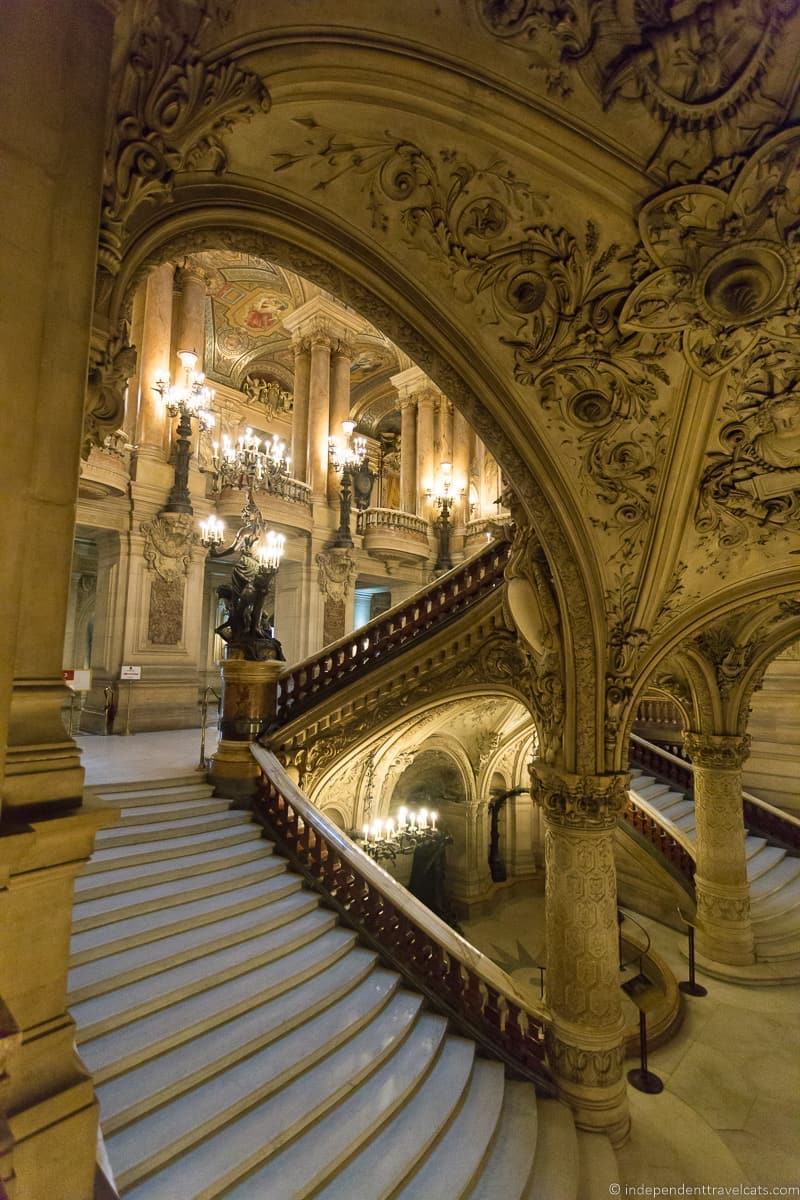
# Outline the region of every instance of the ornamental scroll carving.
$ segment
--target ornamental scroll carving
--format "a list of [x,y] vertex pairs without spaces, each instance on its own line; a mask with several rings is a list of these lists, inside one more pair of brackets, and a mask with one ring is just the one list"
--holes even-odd
[[[402,138],[352,142],[322,129],[313,117],[299,119],[311,131],[302,150],[273,154],[276,172],[313,167],[316,190],[325,191],[347,173],[363,178],[374,230],[385,234],[393,223],[399,236],[443,270],[459,301],[477,305],[484,325],[497,329],[499,341],[513,353],[516,381],[534,388],[541,406],[558,414],[560,429],[576,449],[582,476],[595,496],[613,509],[611,521],[628,531],[648,518],[666,432],[661,421],[650,412],[659,384],[670,384],[662,362],[668,342],[660,333],[621,332],[616,318],[632,285],[633,255],[614,243],[602,246],[598,227],[590,220],[579,236],[564,227],[544,223],[549,197],[532,189],[507,162],[495,157],[481,167],[449,147],[434,153]],[[635,421],[636,438],[629,433]]]
[[336,603],[343,604],[355,580],[357,573],[357,566],[355,560],[348,550],[331,549],[317,554],[316,559],[318,567],[318,581],[320,590],[327,600]]
[[800,131],[792,127],[769,140],[741,168],[729,192],[700,183],[673,188],[645,204],[638,220],[646,252],[658,269],[641,280],[626,301],[619,318],[622,330],[681,335],[684,355],[690,367],[708,380],[728,369],[759,343],[779,347],[789,343],[796,355],[800,339]]
[[128,224],[141,204],[162,202],[169,197],[175,175],[179,170],[206,168],[221,173],[227,162],[221,135],[235,124],[269,108],[268,90],[258,77],[226,60],[204,61],[197,44],[210,18],[202,6],[194,10],[192,28],[176,28],[174,7],[160,0],[153,0],[133,38],[123,74],[121,90],[106,155],[101,220],[99,259],[101,267],[114,276],[121,261]]
[[774,129],[791,109],[792,84],[790,56],[778,54],[789,21],[798,11],[797,0],[717,0],[713,3],[692,0],[681,6],[681,17],[673,16],[676,6],[666,0],[650,0],[630,5],[619,0],[476,0],[479,16],[490,34],[524,51],[531,68],[542,72],[548,93],[568,97],[578,76],[606,110],[622,104],[643,105],[662,130],[651,167],[684,179],[714,156],[739,154],[752,146],[763,128]]
[[683,735],[684,748],[696,766],[718,770],[740,770],[750,751],[750,735],[712,735],[702,734],[686,730]]
[[102,350],[91,348],[84,412],[84,425],[82,449],[82,457],[87,460],[93,446],[103,447],[107,438],[118,430],[124,421],[126,392],[130,378],[135,371],[137,359],[137,349],[129,343],[129,323],[122,321],[116,332],[106,343]]
[[540,804],[546,817],[553,823],[570,828],[602,829],[614,827],[627,802],[627,776],[618,773],[606,775],[573,775],[552,767],[539,759],[531,763],[531,793],[534,801]]
[[162,514],[156,516],[152,521],[140,524],[140,531],[144,536],[143,555],[149,570],[166,582],[187,576],[191,562],[193,546],[200,540],[193,527],[193,518],[188,514]]

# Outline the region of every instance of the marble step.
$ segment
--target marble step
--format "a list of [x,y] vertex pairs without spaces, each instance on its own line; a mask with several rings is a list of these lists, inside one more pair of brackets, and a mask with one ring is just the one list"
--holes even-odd
[[[83,948],[153,930],[166,930],[172,921],[178,926],[188,918],[202,912],[213,914],[217,908],[228,908],[237,901],[232,892],[240,892],[244,888],[253,888],[285,873],[287,866],[282,859],[268,854],[260,863],[259,880],[235,882],[235,886],[222,893],[215,889],[194,897],[189,890],[162,897],[161,904],[149,894],[150,888],[143,888],[141,892],[126,893],[127,905],[121,908],[103,908],[96,912],[95,907],[100,901],[89,901],[93,910],[85,914],[79,912],[74,928],[72,953],[77,953]],[[82,936],[96,930],[96,937]],[[103,933],[104,926],[110,926]]]
[[457,1112],[422,1164],[407,1178],[403,1186],[395,1194],[396,1200],[417,1200],[421,1196],[435,1196],[439,1200],[460,1200],[475,1183],[492,1140],[502,1106],[504,1090],[504,1073],[501,1064],[485,1060],[476,1060],[469,1084]]
[[694,810],[694,806],[690,806],[689,811],[676,818],[670,817],[671,823],[678,829],[688,835],[695,833],[696,825],[696,816]]
[[[400,1049],[343,1100],[266,1162],[264,1166],[225,1193],[227,1200],[244,1200],[249,1196],[262,1195],[274,1200],[296,1200],[310,1196],[318,1197],[320,1186],[327,1182],[336,1185],[342,1165],[365,1150],[399,1117],[416,1107],[420,1093],[437,1067],[446,1046],[446,1022],[440,1017],[424,1016]],[[369,1180],[365,1193],[338,1191],[338,1196],[376,1195],[374,1180]],[[414,1156],[415,1146],[405,1143],[406,1157]]]
[[77,902],[134,890],[152,884],[168,882],[174,880],[186,880],[202,874],[230,870],[248,862],[261,861],[273,848],[270,842],[262,839],[247,842],[243,846],[206,851],[178,859],[175,863],[169,860],[119,868],[111,867],[107,870],[97,874],[78,876],[74,885]]
[[309,942],[332,928],[335,923],[335,915],[318,909],[294,921],[289,925],[257,936],[237,945],[219,950],[200,960],[191,961],[165,970],[155,976],[124,985],[112,992],[88,999],[73,1005],[71,1011],[78,1027],[77,1040],[79,1044],[196,993],[268,963]]
[[368,1195],[378,1200],[393,1196],[405,1177],[427,1153],[450,1119],[469,1081],[475,1057],[474,1046],[464,1038],[448,1037],[431,1069],[409,1103],[379,1130],[375,1131],[365,1146],[320,1189],[315,1191],[315,1200],[350,1200],[355,1197]]
[[286,864],[276,856],[268,855],[222,872],[216,871],[187,880],[179,879],[143,886],[137,891],[117,893],[77,903],[74,908],[73,931],[78,933],[106,924],[118,922],[128,918],[224,893],[258,880],[267,878],[286,870]]
[[107,1135],[210,1078],[226,1067],[246,1058],[300,1026],[308,1029],[312,1018],[335,1007],[343,999],[358,1005],[359,1012],[372,1013],[385,1004],[398,987],[398,976],[374,965],[374,957],[360,951],[346,956],[324,972],[224,1023],[213,1027],[151,1060],[99,1085],[97,1091],[103,1117],[103,1129]]
[[[791,912],[800,908],[800,875],[796,874],[779,889],[764,897],[753,897],[751,892],[751,916],[753,921],[759,921]],[[800,868],[800,861],[794,860],[795,864]],[[797,925],[800,926],[800,918]]]
[[115,1077],[211,1029],[233,1020],[274,998],[299,988],[305,981],[332,970],[346,957],[352,960],[350,968],[357,971],[373,965],[375,955],[354,947],[356,935],[343,929],[332,929],[321,937],[280,959],[208,988],[168,1007],[131,1022],[123,1027],[81,1042],[80,1055],[93,1074],[96,1084]]
[[506,1080],[502,1108],[494,1139],[478,1179],[468,1194],[468,1200],[522,1200],[532,1173],[538,1135],[538,1103],[534,1088],[529,1084]]
[[224,831],[228,828],[251,823],[250,815],[227,808],[205,816],[175,817],[171,819],[139,824],[126,829],[116,825],[108,829],[99,829],[96,840],[96,847],[99,852],[109,848],[135,845],[145,845],[167,839],[197,833]]
[[[382,1015],[332,1053],[263,1102],[252,1105],[217,1131],[196,1140],[193,1146],[128,1191],[126,1184],[131,1175],[126,1172],[116,1177],[125,1189],[126,1200],[206,1200],[223,1194],[236,1196],[232,1186],[290,1142],[335,1107],[338,1117],[364,1081],[373,1083],[367,1095],[367,1121],[384,1096],[388,1101],[398,1090],[405,1094],[437,1048],[444,1031],[444,1019],[419,1012],[422,998],[403,992],[394,997]],[[254,1185],[252,1173],[240,1195],[271,1197],[271,1188]],[[183,1098],[191,1117],[192,1092]]]
[[619,1185],[620,1173],[615,1153],[607,1136],[600,1133],[594,1133],[578,1130],[577,1137],[579,1164],[579,1174],[578,1195],[581,1200],[606,1200],[615,1194],[612,1190],[612,1186]]
[[277,928],[317,907],[318,899],[313,893],[297,890],[281,899],[243,912],[237,912],[210,923],[184,930],[171,936],[106,955],[71,969],[68,976],[68,1001],[70,1005],[111,990],[121,985],[159,972],[167,968],[237,943],[257,934]]
[[[785,850],[768,845],[764,842],[763,846],[753,854],[748,854],[747,869],[748,882],[756,879],[763,875],[783,860],[786,856]],[[750,838],[746,842],[746,849]],[[764,839],[753,839],[760,841]]]
[[570,1110],[560,1101],[538,1099],[538,1125],[536,1149],[531,1177],[523,1200],[572,1200],[579,1195],[579,1157],[577,1133]]
[[687,799],[685,793],[668,790],[654,798],[649,799],[649,803],[661,813],[672,821],[687,811],[694,811],[694,803]]
[[768,945],[776,938],[782,938],[800,933],[800,912],[795,905],[775,913],[755,914],[751,916],[754,936],[761,945]]
[[769,963],[780,963],[795,964],[794,969],[776,981],[797,982],[800,976],[800,933],[796,931],[779,937],[764,939],[756,938],[756,957],[758,961]]
[[181,817],[204,816],[210,813],[230,811],[230,803],[227,799],[210,796],[201,798],[145,804],[130,807],[122,806],[121,815],[114,827],[117,830],[124,828],[137,827],[147,822],[156,822],[162,820],[171,820]]
[[258,841],[261,836],[261,829],[250,821],[221,831],[198,833],[171,838],[143,846],[137,844],[96,850],[84,871],[86,875],[102,872],[110,866],[136,865],[166,860],[171,861],[185,855],[194,855],[203,849],[216,849],[233,846],[248,841]]
[[651,804],[658,807],[658,802],[662,797],[673,794],[670,785],[659,781],[654,778],[646,778],[637,780],[635,791],[638,796],[646,800]]
[[157,781],[139,781],[128,784],[95,785],[90,789],[98,798],[107,803],[122,806],[153,803],[156,798],[175,799],[207,798],[213,796],[213,786],[204,780],[196,777],[187,776]]
[[751,904],[761,901],[784,887],[784,885],[800,877],[800,858],[789,857],[788,855],[768,871],[751,882],[750,890]]

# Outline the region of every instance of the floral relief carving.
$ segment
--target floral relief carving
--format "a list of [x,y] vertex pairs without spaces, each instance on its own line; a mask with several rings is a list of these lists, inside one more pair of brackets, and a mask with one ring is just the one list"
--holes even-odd
[[778,531],[800,533],[800,363],[796,352],[767,346],[753,353],[731,374],[731,397],[725,411],[734,418],[723,426],[718,436],[722,451],[709,453],[700,486],[694,522],[700,534],[713,534],[722,545],[730,547],[749,541],[761,542]]
[[618,773],[605,775],[572,775],[553,767],[538,759],[531,763],[531,793],[535,802],[540,804],[548,820],[568,828],[583,828],[595,830],[614,827],[627,802],[627,776]]
[[316,560],[318,567],[318,581],[320,590],[326,599],[338,603],[344,603],[357,575],[357,565],[354,558],[348,550],[333,549],[317,553]]
[[691,368],[708,380],[732,366],[761,340],[773,345],[800,344],[800,131],[791,128],[769,140],[741,169],[730,192],[703,184],[687,185],[669,190],[645,204],[640,214],[640,230],[646,251],[658,269],[641,280],[625,302],[619,319],[622,330],[667,334],[681,332],[684,354]]
[[180,29],[173,23],[174,11],[166,4],[154,1],[134,35],[123,74],[122,84],[106,156],[101,221],[99,261],[103,268],[115,275],[121,260],[127,226],[139,205],[167,200],[176,171],[204,166],[220,173],[227,164],[221,135],[235,124],[269,108],[268,90],[257,76],[224,59],[205,63],[196,43],[209,19],[202,9],[196,11],[192,29]]

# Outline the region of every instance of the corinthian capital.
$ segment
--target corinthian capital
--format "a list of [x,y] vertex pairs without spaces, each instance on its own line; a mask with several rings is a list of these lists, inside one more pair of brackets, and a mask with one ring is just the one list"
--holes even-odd
[[703,768],[739,770],[750,752],[750,735],[717,735],[703,734],[686,730],[683,735],[684,748],[689,755],[694,765]]
[[580,775],[567,772],[537,759],[531,763],[531,793],[535,802],[540,804],[549,822],[569,828],[599,830],[613,827],[627,804],[627,776],[621,773],[598,775]]

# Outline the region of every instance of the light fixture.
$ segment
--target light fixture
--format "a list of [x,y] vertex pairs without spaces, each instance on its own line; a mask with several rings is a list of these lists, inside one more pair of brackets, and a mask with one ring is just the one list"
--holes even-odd
[[340,479],[340,519],[334,547],[353,547],[353,542],[350,530],[350,516],[354,488],[356,495],[356,504],[359,509],[368,507],[374,479],[367,461],[367,441],[361,434],[354,436],[355,422],[349,420],[342,422],[343,437],[330,436],[328,443],[330,464]]
[[228,488],[272,491],[276,480],[289,475],[290,460],[286,453],[286,444],[275,434],[268,440],[262,441],[248,428],[233,444],[228,437],[223,437],[222,447],[217,441],[213,443],[212,465],[216,491]]
[[214,550],[221,548],[224,538],[224,523],[218,518],[212,514],[204,521],[200,523],[201,537],[201,544],[206,548]]
[[351,835],[359,842],[361,849],[376,861],[383,859],[394,862],[398,856],[413,854],[419,846],[435,844],[442,845],[450,844],[452,840],[438,825],[438,813],[422,808],[418,812],[401,807],[397,814],[397,823],[391,818],[384,820],[379,818],[363,825],[361,833]]
[[170,416],[178,418],[173,485],[164,512],[193,513],[188,484],[189,475],[190,441],[192,434],[192,420],[197,420],[201,431],[211,428],[215,420],[210,408],[214,392],[206,386],[204,373],[196,371],[198,359],[196,352],[184,350],[177,353],[184,371],[184,381],[179,384],[172,384],[168,374],[159,377],[153,387],[163,401]]
[[464,493],[463,487],[457,489],[452,474],[452,464],[446,461],[440,464],[440,472],[435,484],[426,490],[426,497],[434,503],[439,510],[439,515],[435,521],[438,537],[438,552],[434,570],[440,572],[450,570],[453,565],[450,552],[450,513],[454,501],[463,497]]

